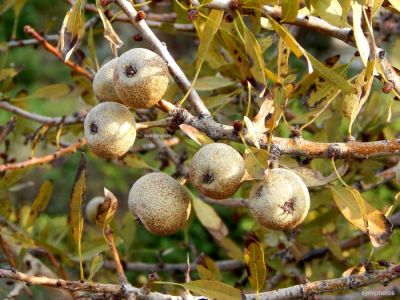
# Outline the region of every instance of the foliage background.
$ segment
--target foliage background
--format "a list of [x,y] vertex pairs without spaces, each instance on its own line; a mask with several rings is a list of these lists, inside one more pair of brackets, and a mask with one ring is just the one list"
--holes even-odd
[[[303,254],[314,248],[328,247],[331,254],[298,267],[310,281],[338,277],[348,268],[361,263],[368,258],[371,248],[369,244],[343,252],[337,248],[337,241],[357,235],[359,231],[347,222],[336,207],[329,192],[325,189],[317,189],[312,192],[312,209],[294,242],[290,240],[291,234],[263,230],[254,221],[245,209],[233,209],[214,206],[230,230],[229,236],[242,250],[246,233],[256,233],[264,247],[269,278],[278,270],[285,270],[281,260],[286,254],[285,249],[294,247]],[[137,160],[125,165],[99,159],[87,151],[86,155],[89,167],[88,184],[88,199],[101,194],[105,186],[119,198],[119,210],[115,220],[122,258],[127,261],[158,262],[185,262],[186,253],[191,253],[191,261],[202,252],[216,260],[229,258],[224,248],[218,246],[193,214],[187,228],[170,237],[161,239],[149,233],[134,221],[127,211],[126,201],[129,190],[134,181],[149,170],[145,165],[158,169],[161,164],[157,153],[152,152],[138,156]],[[53,165],[33,169],[17,181],[18,172],[14,174],[15,178],[14,190],[6,195],[12,205],[16,220],[31,203],[44,180],[51,179],[54,184],[54,191],[48,208],[39,217],[34,227],[27,231],[28,235],[41,245],[52,247],[62,258],[69,272],[77,277],[76,251],[67,226],[67,213],[70,194],[79,160],[79,154],[73,154],[57,160]],[[82,99],[82,91],[75,85],[69,69],[39,46],[14,48],[8,51],[3,47],[0,62],[2,68],[14,67],[19,71],[11,84],[0,92],[0,98],[10,99],[33,94],[37,89],[54,84],[68,85],[68,92],[60,97],[28,97],[17,104],[30,111],[49,116],[69,115],[79,110],[90,109],[92,99]],[[22,10],[13,37],[13,29],[16,19],[13,9],[4,10],[0,16],[0,46],[12,39],[27,39],[22,28],[26,23],[45,33],[55,33],[61,28],[63,17],[70,6],[62,1],[35,0],[26,2]],[[385,120],[393,95],[381,93],[381,83],[374,83],[374,91],[358,119],[354,130],[357,139],[367,141],[382,139],[399,138],[400,122],[400,105],[395,101],[392,106],[392,120],[389,124]],[[192,65],[196,58],[197,44],[194,33],[156,31],[156,35],[164,42],[190,79],[194,74]],[[304,137],[311,140],[324,141],[340,141],[345,139],[348,121],[341,116],[340,96],[333,104],[330,111],[317,120],[314,133],[305,132]],[[345,63],[352,56],[354,51],[320,34],[307,34],[306,29],[295,32],[299,42],[309,51],[321,60],[338,53],[342,54],[341,61]],[[343,179],[347,182],[374,182],[375,174],[396,161],[386,159],[355,160],[350,163],[349,171]],[[17,127],[11,135],[10,153],[19,161],[27,158],[31,151],[31,143],[24,144],[24,136],[33,133],[38,127],[34,122],[17,117]],[[395,179],[362,194],[366,199],[377,208],[384,211],[392,204],[399,187]],[[84,257],[89,261],[94,254],[108,250],[99,230],[86,222],[84,237]],[[398,261],[399,231],[395,231],[389,245],[375,250],[372,261],[382,260]],[[101,21],[93,30],[98,59],[100,64],[113,56],[102,34]],[[383,45],[394,65],[400,65],[399,39],[396,32]],[[125,44],[119,53],[139,45],[132,40],[133,31],[127,24],[116,24],[115,28]],[[249,286],[246,277],[240,269],[236,272],[224,272],[224,282]],[[289,70],[299,78],[306,73],[305,62],[291,57]],[[190,158],[198,147],[192,142],[186,140],[176,147],[178,153],[186,151]],[[329,160],[314,159],[310,165],[328,174],[332,169]],[[289,106],[295,116],[306,112],[299,99],[294,99]],[[187,22],[186,15],[175,5],[164,4],[160,9],[167,11],[173,9],[178,13],[180,21]],[[229,104],[222,119],[232,121],[240,118],[239,111],[230,110]],[[163,280],[183,281],[184,274],[178,273],[162,274]],[[144,274],[129,272],[130,282],[140,284],[144,282]],[[82,135],[81,130],[64,135],[63,141],[72,142]],[[96,280],[109,282],[113,275],[105,270],[97,274]],[[34,154],[49,153],[49,148],[45,140],[37,146]],[[274,46],[265,53],[266,64],[273,66]],[[250,184],[246,183],[234,197],[247,197]],[[201,77],[214,75],[216,71],[206,64],[201,73]],[[13,115],[0,110],[0,124],[4,125]],[[275,135],[288,137],[290,133],[287,127],[281,125]],[[288,277],[279,283],[278,288],[295,284],[294,278]],[[360,63],[353,63],[348,78],[360,72]],[[169,91],[170,100],[179,99],[179,95],[173,87]],[[290,165],[297,163],[293,159],[285,158],[284,162]],[[175,171],[172,165],[163,170],[171,174]],[[89,53],[86,41],[82,47],[82,52]],[[3,178],[1,183],[8,185],[12,180]],[[43,293],[40,288],[33,288],[35,294]],[[212,91],[204,93],[206,102]],[[243,145],[233,144],[239,149],[244,150]],[[142,139],[137,144],[147,143]],[[93,16],[88,12],[87,19]]]

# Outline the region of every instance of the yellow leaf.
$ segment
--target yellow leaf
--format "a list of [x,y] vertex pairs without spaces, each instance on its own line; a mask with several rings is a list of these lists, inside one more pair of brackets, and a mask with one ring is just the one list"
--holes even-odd
[[331,192],[335,202],[341,212],[348,221],[361,230],[369,235],[372,245],[376,247],[386,244],[390,238],[393,230],[392,225],[382,212],[376,209],[367,202],[358,191],[351,187],[331,186]]
[[399,12],[400,12],[400,2],[397,0],[389,0],[390,4]]
[[207,280],[211,280],[220,281],[222,280],[222,276],[219,268],[215,262],[209,257],[208,256],[204,256],[204,254],[201,254],[198,258],[196,262],[196,268],[198,272],[200,279]]
[[186,134],[193,140],[201,146],[202,145],[214,143],[214,141],[210,139],[207,135],[199,131],[195,128],[189,125],[185,124],[181,124],[180,126],[179,124],[180,129]]
[[84,279],[83,270],[81,242],[84,220],[82,216],[82,204],[85,198],[86,194],[87,163],[82,153],[80,162],[73,186],[72,192],[71,194],[69,208],[70,208],[68,220],[72,233],[73,238],[78,248],[78,252],[80,259],[80,276],[82,281]]
[[250,237],[246,241],[246,245],[244,251],[244,261],[246,265],[248,274],[248,278],[251,285],[254,290],[259,293],[266,279],[266,271],[267,273],[264,257],[264,252],[261,246],[255,238]]
[[214,208],[209,205],[203,201],[195,197],[192,197],[193,208],[198,218],[201,223],[217,241],[221,240],[228,235],[228,229],[225,224],[215,211]]
[[244,122],[246,126],[247,130],[247,134],[246,135],[253,143],[256,148],[260,149],[260,145],[258,139],[259,134],[256,131],[256,129],[252,121],[246,116],[244,116]]
[[246,180],[255,179],[261,180],[264,176],[264,172],[268,164],[269,152],[263,149],[249,148],[251,147],[245,149],[245,155],[244,159],[246,172],[247,173]]
[[40,88],[34,92],[31,96],[32,97],[37,97],[49,99],[54,98],[58,98],[63,97],[69,94],[71,90],[69,86],[65,84],[53,84],[51,85],[45,86]]
[[295,20],[297,16],[299,8],[299,0],[283,0],[281,1],[282,11],[282,22],[290,22]]
[[44,211],[47,206],[52,194],[53,190],[53,185],[52,181],[48,180],[46,180],[42,185],[40,188],[38,193],[31,207],[30,211],[29,216],[25,224],[24,224],[27,228],[31,226],[41,212]]

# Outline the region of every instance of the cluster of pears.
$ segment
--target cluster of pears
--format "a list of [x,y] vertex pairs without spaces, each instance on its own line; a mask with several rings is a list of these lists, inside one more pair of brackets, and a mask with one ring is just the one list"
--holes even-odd
[[[133,185],[129,193],[128,204],[130,212],[151,232],[158,235],[168,235],[176,232],[184,226],[190,215],[190,195],[185,188],[169,175],[159,172],[153,172],[138,179]],[[307,216],[310,206],[310,198],[308,190],[305,184],[297,174],[289,170],[281,168],[269,169],[264,179],[256,182],[251,189],[248,203],[250,212],[261,225],[272,230],[291,230],[300,224]],[[214,199],[223,199],[228,198],[234,194],[240,186],[245,172],[245,164],[239,152],[232,147],[222,143],[214,143],[202,147],[193,157],[189,170],[189,177],[193,186],[207,196]],[[97,197],[88,203],[86,212],[89,219],[92,219],[99,201]]]
[[167,65],[161,57],[155,53],[147,49],[141,48],[135,48],[126,52],[119,57],[113,59],[101,67],[96,74],[93,83],[93,92],[101,103],[92,108],[89,112],[84,123],[84,132],[90,148],[97,156],[108,159],[116,158],[125,154],[134,143],[136,136],[136,126],[133,114],[129,109],[147,108],[151,107],[161,100],[167,89],[169,80]]
[[[84,132],[90,148],[96,155],[108,159],[116,158],[125,154],[134,143],[136,136],[136,124],[130,109],[147,108],[154,106],[164,95],[169,81],[167,65],[160,56],[148,49],[137,48],[128,51],[119,57],[111,60],[100,68],[93,81],[93,90],[100,103],[90,110],[84,122]],[[183,227],[189,218],[191,209],[189,192],[171,176],[160,172],[153,172],[142,177],[133,184],[129,194],[128,204],[130,212],[151,232],[158,235],[168,235],[174,233]],[[310,197],[306,186],[299,176],[293,172],[285,169],[278,168],[269,170],[264,179],[255,183],[249,195],[249,211],[261,225],[273,230],[291,230],[305,219],[310,206]],[[189,169],[189,178],[193,186],[206,196],[215,199],[226,199],[233,195],[240,187],[245,171],[245,163],[239,152],[229,145],[221,143],[213,143],[202,147],[194,156]],[[99,208],[105,198],[97,197],[87,203],[86,214],[88,219],[94,223]]]

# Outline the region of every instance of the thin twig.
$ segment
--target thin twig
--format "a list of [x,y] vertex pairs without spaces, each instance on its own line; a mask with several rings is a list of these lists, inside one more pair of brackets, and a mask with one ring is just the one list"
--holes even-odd
[[44,156],[36,158],[31,158],[25,161],[21,162],[13,163],[9,163],[0,165],[0,172],[5,172],[3,171],[11,170],[20,169],[36,165],[39,165],[49,163],[60,157],[64,156],[64,155],[76,152],[79,148],[86,144],[86,139],[79,139],[77,142],[65,148],[63,148],[51,154]]
[[49,43],[48,43],[46,39],[38,33],[35,29],[30,26],[26,25],[24,28],[24,32],[30,35],[41,43],[45,49],[51,53],[66,65],[72,69],[77,73],[84,76],[90,80],[93,80],[93,75],[91,74],[86,70],[80,66],[74,63],[69,60],[65,61],[62,55],[58,50],[58,49]]

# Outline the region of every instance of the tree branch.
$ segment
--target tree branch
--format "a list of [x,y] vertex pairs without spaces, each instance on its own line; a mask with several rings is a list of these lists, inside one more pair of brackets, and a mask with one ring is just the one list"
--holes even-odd
[[[140,18],[137,18],[138,14],[137,12],[130,2],[126,0],[116,0],[116,3],[119,5],[142,36],[144,40],[148,42],[153,51],[157,53],[165,60],[168,65],[169,70],[171,74],[175,81],[182,91],[184,93],[188,92],[191,86],[190,82],[187,78],[167,49],[166,45],[160,41],[152,31],[146,22],[146,21]],[[191,89],[188,99],[196,112],[196,113],[204,115],[210,115],[210,113],[195,89]]]
[[306,298],[318,294],[340,290],[356,289],[362,287],[374,284],[375,283],[387,283],[400,277],[400,265],[394,265],[385,270],[371,272],[359,275],[353,275],[334,279],[311,282],[277,290],[259,294],[246,295],[246,300],[251,300],[255,299],[264,300],[292,299],[299,298]]
[[12,163],[8,163],[1,165],[0,166],[0,172],[3,172],[8,170],[12,170],[24,168],[29,167],[35,165],[39,165],[52,162],[54,160],[67,154],[76,152],[79,148],[86,144],[86,139],[79,139],[77,142],[65,148],[59,150],[51,154],[44,156],[36,158],[31,158],[27,160],[22,162]]
[[80,66],[68,60],[69,61],[64,61],[64,59],[62,55],[58,50],[58,49],[49,43],[48,44],[47,40],[38,33],[37,33],[35,29],[30,26],[26,25],[24,28],[24,32],[30,35],[40,43],[41,43],[46,50],[51,53],[66,65],[72,69],[77,73],[84,76],[90,80],[93,80],[93,75],[91,74],[86,70]]
[[56,125],[62,123],[66,125],[74,124],[83,122],[86,114],[78,114],[77,116],[57,117],[49,117],[33,113],[22,109],[6,101],[0,101],[0,109],[11,112],[22,117],[35,121],[39,123],[50,125]]

